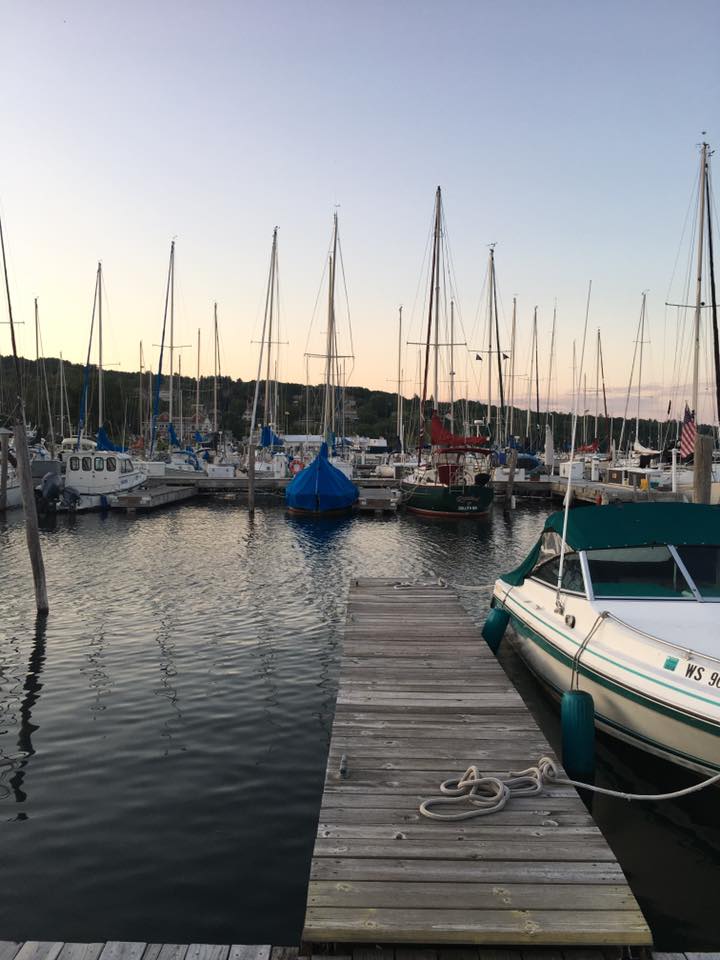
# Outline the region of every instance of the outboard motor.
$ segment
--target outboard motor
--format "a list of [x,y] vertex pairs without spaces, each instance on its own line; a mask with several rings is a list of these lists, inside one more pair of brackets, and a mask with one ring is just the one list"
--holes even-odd
[[58,502],[61,498],[63,491],[63,482],[61,477],[56,472],[48,471],[42,478],[40,483],[34,487],[37,506],[39,514],[46,514],[55,511]]

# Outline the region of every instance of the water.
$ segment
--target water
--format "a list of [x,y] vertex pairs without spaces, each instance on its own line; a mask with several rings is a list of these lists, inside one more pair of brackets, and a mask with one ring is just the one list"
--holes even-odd
[[[487,523],[430,523],[409,517],[318,522],[288,519],[280,507],[260,508],[253,523],[232,500],[195,504],[131,520],[122,515],[63,517],[42,534],[52,612],[45,626],[36,625],[23,527],[13,513],[0,530],[0,828],[3,895],[0,899],[0,939],[129,939],[178,942],[298,943],[334,705],[344,604],[351,576],[444,577],[457,587],[468,610],[481,621],[493,577],[522,559],[544,521],[543,507],[523,507],[506,520],[498,510]],[[720,843],[715,792],[677,804],[637,806],[602,800],[593,811],[624,867],[662,949],[719,949],[712,918]],[[602,738],[600,781],[629,790],[676,786],[692,778]],[[557,714],[506,644],[502,659],[556,747]]]

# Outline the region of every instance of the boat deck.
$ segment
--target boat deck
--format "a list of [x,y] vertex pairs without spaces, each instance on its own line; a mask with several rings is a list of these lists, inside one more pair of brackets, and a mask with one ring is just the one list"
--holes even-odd
[[529,711],[455,595],[438,583],[406,583],[390,579],[355,580],[350,592],[337,703],[309,887],[303,939],[309,945],[321,943],[536,945],[575,946],[650,945],[650,932],[616,858],[573,787],[549,786],[541,796],[516,799],[496,815],[451,824],[428,820],[417,812],[421,800],[437,794],[440,781],[458,775],[474,762],[486,773],[523,769],[551,750]]

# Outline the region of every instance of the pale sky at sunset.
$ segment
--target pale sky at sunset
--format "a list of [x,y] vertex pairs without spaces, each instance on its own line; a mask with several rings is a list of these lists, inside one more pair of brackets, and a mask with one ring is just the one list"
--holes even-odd
[[[693,216],[682,232],[698,170],[698,144],[704,129],[711,146],[720,142],[719,2],[704,2],[407,2],[249,2],[0,0],[1,135],[0,198],[22,352],[33,357],[32,297],[39,297],[45,355],[85,361],[96,262],[102,259],[108,295],[105,332],[106,361],[135,371],[141,338],[149,365],[156,365],[170,239],[177,237],[176,342],[194,346],[182,352],[183,372],[195,372],[197,327],[203,328],[202,371],[210,373],[212,302],[218,300],[224,373],[254,378],[272,230],[278,224],[283,348],[280,378],[303,381],[306,343],[329,244],[333,210],[338,206],[356,357],[351,383],[390,390],[396,374],[397,307],[404,304],[408,340],[419,340],[423,293],[416,301],[436,185],[441,183],[465,337],[477,347],[488,245],[494,241],[506,338],[514,294],[519,299],[518,373],[526,373],[532,308],[538,304],[541,377],[546,379],[553,302],[558,310],[558,378],[552,393],[567,406],[572,374],[572,339],[580,343],[588,281],[593,283],[587,368],[589,392],[595,378],[594,337],[601,326],[612,410],[622,412],[642,291],[648,289],[647,414],[666,406],[675,353],[676,314],[663,303],[683,298]],[[407,394],[415,390],[416,348],[404,358]],[[322,297],[309,348],[318,349],[324,325]],[[0,353],[10,353],[8,327],[0,325]],[[468,387],[474,399],[486,399],[484,382]],[[462,381],[466,364],[455,363]]]

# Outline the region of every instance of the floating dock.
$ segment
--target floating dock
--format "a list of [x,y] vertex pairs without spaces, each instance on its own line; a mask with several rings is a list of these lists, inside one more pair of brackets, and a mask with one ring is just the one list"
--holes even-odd
[[123,509],[130,513],[141,511],[148,511],[193,498],[198,495],[198,485],[189,485],[179,486],[164,484],[152,484],[154,485],[133,490],[127,493],[118,495],[112,505],[114,509]]
[[438,794],[438,784],[477,763],[486,775],[524,768],[553,753],[524,703],[453,592],[438,583],[408,583],[392,579],[360,579],[351,586],[336,709],[309,887],[303,939],[309,950],[319,943],[534,945],[569,947],[651,945],[651,933],[614,855],[574,788],[555,784],[536,797],[516,798],[494,815],[453,824],[425,819],[417,810],[422,800]]

